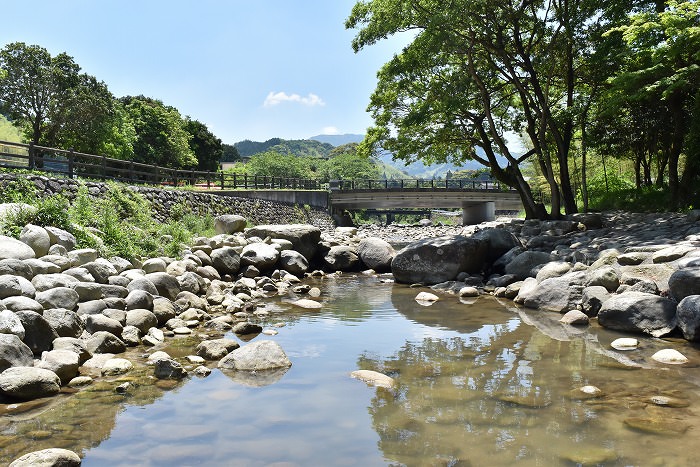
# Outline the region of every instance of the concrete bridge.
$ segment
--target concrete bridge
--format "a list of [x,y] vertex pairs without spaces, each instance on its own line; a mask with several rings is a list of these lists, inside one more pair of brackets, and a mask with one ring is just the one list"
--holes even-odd
[[495,219],[495,211],[520,211],[523,207],[518,193],[490,181],[466,180],[428,181],[421,183],[411,179],[410,183],[401,184],[396,181],[388,181],[385,186],[365,187],[343,187],[330,185],[330,205],[335,214],[344,210],[373,209],[422,208],[437,209],[462,208],[464,225],[474,224]]

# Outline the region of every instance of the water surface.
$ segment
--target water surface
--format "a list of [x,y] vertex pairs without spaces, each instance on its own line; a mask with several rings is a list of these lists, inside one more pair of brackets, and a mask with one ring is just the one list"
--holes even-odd
[[[451,295],[427,308],[412,300],[419,290],[380,282],[375,278],[344,275],[337,279],[317,280],[325,298],[322,311],[308,312],[290,307],[287,298],[272,298],[266,305],[265,327],[278,329],[279,335],[255,339],[273,339],[283,347],[294,364],[288,371],[270,375],[225,374],[216,369],[208,378],[193,377],[177,384],[150,380],[150,369],[139,365],[131,375],[96,384],[77,393],[34,403],[0,407],[0,461],[7,462],[26,452],[47,447],[66,447],[82,454],[84,466],[125,465],[337,466],[364,465],[511,465],[700,465],[700,455],[694,447],[699,436],[700,351],[683,342],[643,339],[638,351],[614,352],[608,343],[622,335],[599,329],[577,330],[557,324],[558,314],[519,310],[485,295],[465,303]],[[398,384],[394,390],[369,387],[348,375],[355,369],[373,369],[392,376]],[[657,349],[676,347],[692,360],[690,365],[680,367],[656,364],[649,358]],[[198,339],[173,339],[166,351],[179,358],[192,353]],[[598,387],[603,394],[592,398],[578,389],[589,384]],[[126,395],[115,394],[114,387],[127,380],[134,385]],[[128,359],[143,362],[143,348],[129,351]]]

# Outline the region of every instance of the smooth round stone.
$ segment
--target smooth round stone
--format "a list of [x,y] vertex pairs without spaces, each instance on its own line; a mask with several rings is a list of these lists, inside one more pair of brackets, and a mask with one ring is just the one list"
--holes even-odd
[[371,386],[380,387],[390,389],[395,386],[395,380],[388,376],[378,372],[370,370],[355,370],[350,375],[352,378],[360,380]]
[[262,334],[266,335],[270,335],[270,336],[279,334],[278,333],[278,331],[273,329],[264,329],[262,332]]
[[155,362],[162,359],[170,359],[171,357],[166,352],[162,351],[156,351],[148,357],[147,364],[151,365],[156,363]]
[[479,296],[479,291],[476,287],[467,286],[460,289],[458,295],[461,297],[475,297]]
[[31,452],[14,460],[10,465],[10,467],[48,466],[77,467],[81,465],[81,459],[75,452],[60,448],[51,448],[38,451]]
[[309,296],[314,297],[319,297],[321,296],[321,292],[319,288],[315,287],[311,287],[308,292]]
[[638,340],[634,338],[620,338],[615,340],[611,343],[611,347],[617,350],[635,350],[638,346]]
[[188,355],[186,357],[189,362],[195,364],[201,364],[205,362],[205,359],[197,355]]
[[420,302],[434,302],[439,300],[439,298],[437,295],[427,292],[421,292],[415,297],[415,301]]
[[293,302],[291,303],[295,306],[306,309],[318,309],[322,308],[322,304],[313,300],[307,299],[301,299]]
[[595,396],[602,394],[602,390],[595,386],[591,385],[587,385],[580,388],[578,389],[583,393],[589,395],[597,395]]
[[102,375],[111,376],[125,374],[133,368],[133,364],[129,360],[121,358],[114,358],[105,362],[101,370]]
[[664,349],[659,351],[652,355],[652,359],[656,361],[661,363],[674,364],[683,364],[688,362],[688,359],[681,353],[674,349]]
[[91,377],[87,376],[76,376],[70,380],[67,386],[73,388],[86,386],[92,384],[94,380]]
[[192,333],[192,331],[190,328],[186,327],[178,327],[174,329],[173,328],[172,332],[177,335],[188,335]]

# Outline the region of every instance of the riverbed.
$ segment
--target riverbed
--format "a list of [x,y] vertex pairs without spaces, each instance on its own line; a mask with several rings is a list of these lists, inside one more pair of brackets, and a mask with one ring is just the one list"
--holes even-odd
[[[556,314],[515,308],[510,301],[500,302],[488,295],[464,301],[447,294],[431,306],[420,305],[413,299],[420,290],[372,277],[347,274],[334,278],[316,278],[311,284],[322,289],[321,311],[303,311],[290,305],[288,297],[274,297],[263,302],[257,321],[277,335],[254,337],[278,341],[293,363],[289,371],[270,374],[221,373],[213,362],[211,376],[175,382],[155,381],[150,367],[138,363],[130,374],[98,382],[73,394],[65,393],[53,399],[0,407],[0,463],[6,463],[28,451],[57,446],[73,450],[83,458],[83,466],[128,465],[296,466],[465,465],[652,465],[675,466],[700,465],[700,453],[693,447],[700,432],[700,350],[686,342],[639,337],[640,346],[634,351],[614,351],[609,344],[622,335],[602,329],[595,323],[584,329],[560,325]],[[376,370],[396,379],[395,389],[375,388],[349,376],[356,369]],[[184,362],[202,336],[171,338],[162,350]],[[691,363],[676,367],[653,362],[650,355],[662,348],[679,348]],[[124,356],[137,363],[146,361],[143,347]],[[115,392],[116,385],[131,383],[125,394]]]

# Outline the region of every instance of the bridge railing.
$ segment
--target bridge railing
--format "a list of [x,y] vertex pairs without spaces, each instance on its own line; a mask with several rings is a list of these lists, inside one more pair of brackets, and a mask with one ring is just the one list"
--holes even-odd
[[502,191],[512,191],[511,187],[494,180],[468,179],[382,179],[378,180],[336,180],[330,182],[331,190],[335,189],[344,190],[393,190],[424,189],[437,190],[441,189],[450,190]]
[[72,178],[79,176],[87,178],[144,184],[177,186],[186,185],[209,188],[228,189],[297,189],[320,190],[322,186],[319,180],[239,174],[220,172],[176,169],[67,150],[27,144],[0,141],[0,167],[16,169],[21,168],[59,174]]

